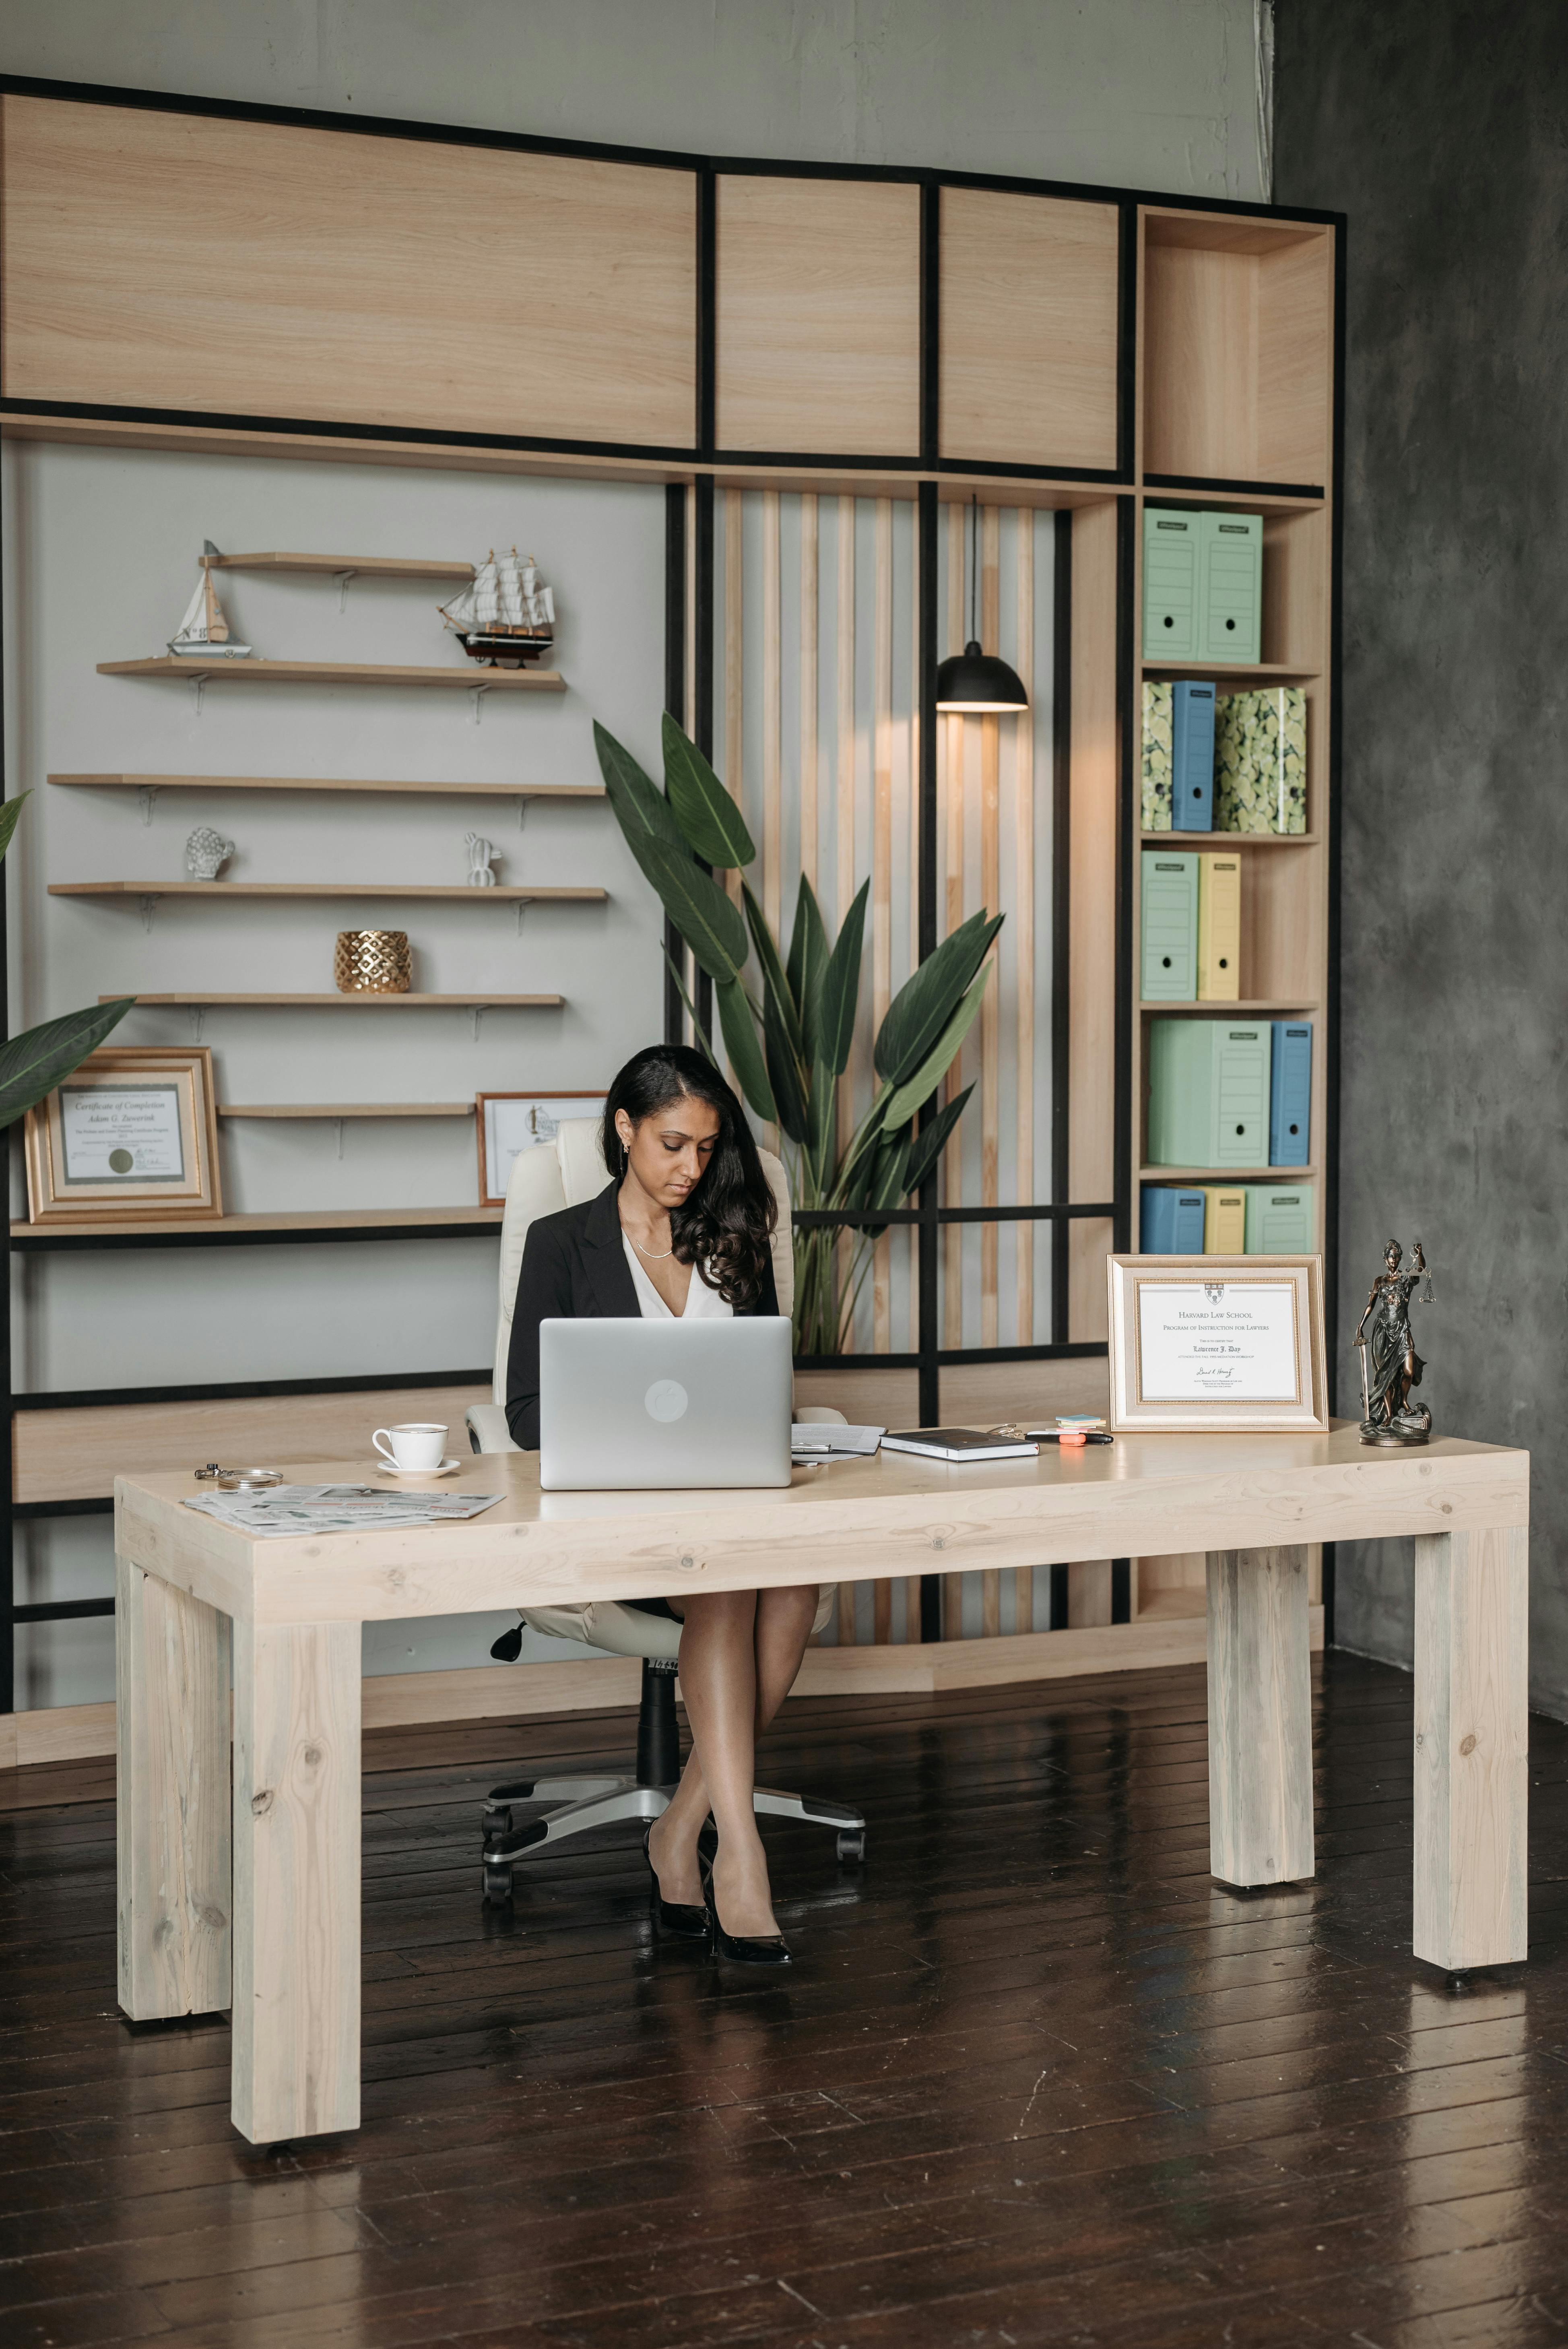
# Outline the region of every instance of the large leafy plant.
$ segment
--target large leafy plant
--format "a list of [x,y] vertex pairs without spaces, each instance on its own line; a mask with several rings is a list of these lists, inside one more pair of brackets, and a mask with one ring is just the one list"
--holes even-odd
[[[724,1050],[748,1104],[759,1118],[778,1125],[792,1154],[791,1193],[798,1208],[869,1211],[894,1206],[930,1175],[974,1089],[966,1088],[917,1132],[916,1116],[941,1083],[977,1013],[989,974],[987,954],[1004,917],[977,913],[941,944],[893,999],[873,1042],[874,1097],[841,1152],[837,1143],[836,1089],[849,1064],[859,995],[868,882],[855,897],[836,939],[830,940],[814,891],[802,875],[788,952],[781,953],[750,886],[742,881],[740,907],[705,867],[745,871],[758,854],[738,807],[697,748],[666,712],[662,730],[665,783],[662,792],[607,730],[595,724],[595,743],[611,804],[633,854],[714,989]],[[802,1353],[842,1351],[880,1230],[872,1225],[855,1227],[843,1244],[834,1228],[796,1228],[796,1345]],[[676,971],[701,1048],[717,1057]],[[746,982],[754,953],[759,996]]]
[[[134,996],[70,1012],[7,1040],[0,1040],[0,1129],[9,1125],[48,1093],[102,1042],[135,1002]],[[27,792],[0,802],[0,860],[4,857],[13,840]]]

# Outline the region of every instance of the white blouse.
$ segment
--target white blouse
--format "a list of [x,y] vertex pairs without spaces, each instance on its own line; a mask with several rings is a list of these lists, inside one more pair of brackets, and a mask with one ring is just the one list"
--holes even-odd
[[668,1319],[733,1318],[733,1307],[702,1280],[694,1264],[682,1316],[676,1318],[648,1276],[628,1235],[623,1230],[623,1247],[631,1271],[643,1319]]

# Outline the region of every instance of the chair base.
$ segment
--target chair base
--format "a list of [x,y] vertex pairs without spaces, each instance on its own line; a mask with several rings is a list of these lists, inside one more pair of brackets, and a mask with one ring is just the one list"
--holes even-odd
[[[674,1700],[676,1665],[673,1660],[644,1659],[634,1776],[519,1778],[491,1788],[484,1812],[482,1863],[485,1899],[491,1906],[506,1906],[512,1898],[512,1869],[551,1846],[625,1820],[652,1822],[668,1806],[680,1774],[679,1743]],[[756,1787],[753,1806],[758,1815],[792,1818],[835,1828],[839,1860],[864,1858],[866,1825],[863,1815],[847,1806],[775,1789]],[[557,1806],[516,1826],[509,1806],[515,1801]]]

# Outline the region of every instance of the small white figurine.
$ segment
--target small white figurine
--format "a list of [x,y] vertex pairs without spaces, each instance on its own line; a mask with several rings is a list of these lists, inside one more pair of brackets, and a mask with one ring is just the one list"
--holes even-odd
[[490,865],[496,853],[492,842],[471,831],[464,836],[469,858],[469,885],[479,887],[497,886],[496,876]]
[[186,841],[185,856],[187,873],[193,880],[214,881],[219,877],[222,866],[235,853],[235,844],[208,825],[198,825]]

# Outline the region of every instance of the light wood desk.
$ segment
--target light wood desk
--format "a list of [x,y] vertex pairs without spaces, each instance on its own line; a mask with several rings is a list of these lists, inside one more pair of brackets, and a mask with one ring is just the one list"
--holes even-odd
[[[439,1528],[253,1542],[181,1506],[197,1488],[188,1475],[118,1479],[119,2002],[136,2020],[232,2008],[232,2120],[255,2143],[355,2128],[359,2123],[360,1626],[364,1621],[572,1600],[1077,1561],[1149,1552],[1207,1551],[1211,1851],[1214,1875],[1240,1887],[1304,1879],[1314,1874],[1306,1544],[1416,1536],[1414,1952],[1449,1971],[1519,1961],[1526,1952],[1528,1454],[1446,1439],[1410,1453],[1362,1449],[1349,1425],[1325,1436],[1140,1435],[1036,1460],[948,1467],[899,1455],[798,1471],[789,1491],[542,1495],[534,1454],[476,1458],[442,1489],[501,1490],[504,1500],[475,1521]],[[365,1462],[291,1469],[301,1482],[358,1479]]]

